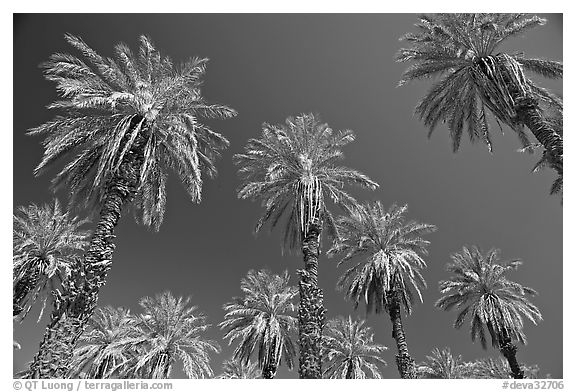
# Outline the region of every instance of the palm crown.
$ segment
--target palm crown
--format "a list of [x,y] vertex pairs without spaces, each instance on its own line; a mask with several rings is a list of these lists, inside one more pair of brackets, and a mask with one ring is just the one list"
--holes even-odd
[[73,216],[68,212],[63,211],[58,200],[54,199],[53,204],[40,206],[33,204],[27,207],[19,207],[13,218],[13,272],[14,316],[18,315],[21,320],[26,315],[37,298],[44,292],[42,311],[44,308],[50,292],[59,292],[70,277],[75,267],[73,256],[80,254],[86,246],[89,233],[80,228],[89,221]]
[[291,370],[296,354],[292,334],[296,328],[295,306],[293,301],[297,293],[297,289],[289,285],[289,276],[286,270],[282,275],[274,275],[268,270],[255,271],[251,270],[241,282],[241,286],[244,296],[234,298],[232,302],[224,305],[225,319],[219,326],[225,331],[224,339],[229,339],[229,344],[238,339],[238,343],[232,358],[246,365],[257,350],[258,366],[262,369],[270,365],[275,366],[280,365],[282,358]]
[[288,118],[285,124],[274,125],[264,124],[261,139],[249,139],[244,154],[235,154],[235,161],[240,167],[239,172],[244,179],[238,193],[240,198],[261,198],[266,211],[256,225],[256,232],[268,221],[274,228],[283,215],[288,215],[283,245],[293,248],[300,244],[312,223],[328,228],[329,234],[335,234],[334,219],[326,204],[327,197],[336,204],[349,207],[355,204],[355,199],[342,189],[345,184],[353,184],[372,189],[377,188],[377,184],[358,171],[336,165],[337,161],[343,158],[342,148],[355,139],[353,132],[348,130],[335,132],[326,124],[320,122],[316,115],[307,114],[292,118]]
[[421,16],[415,33],[408,33],[402,39],[410,43],[410,47],[400,49],[396,59],[401,62],[414,62],[404,73],[400,85],[415,79],[442,76],[416,107],[416,112],[430,129],[429,136],[440,121],[447,123],[453,143],[453,151],[458,150],[465,125],[471,141],[483,141],[492,150],[487,114],[491,112],[497,120],[509,126],[516,132],[525,147],[530,144],[517,115],[516,98],[529,95],[539,101],[558,108],[562,107],[562,100],[526,77],[523,70],[528,70],[550,78],[562,78],[563,68],[561,63],[553,61],[527,58],[521,53],[511,55],[495,52],[504,41],[520,34],[531,28],[544,24],[545,20],[535,16],[529,17],[523,14],[438,14]]
[[489,331],[493,347],[499,347],[502,338],[519,341],[525,345],[526,339],[523,329],[523,316],[535,324],[542,319],[540,312],[536,306],[529,302],[526,296],[537,294],[534,290],[511,281],[506,278],[506,273],[517,269],[521,264],[521,260],[500,261],[500,250],[492,249],[484,254],[476,247],[469,248],[464,247],[461,253],[454,253],[451,258],[452,262],[448,264],[447,270],[454,275],[448,280],[440,282],[440,290],[443,295],[436,303],[437,307],[447,311],[456,308],[460,311],[454,324],[454,328],[460,328],[469,315],[471,319],[471,333],[472,341],[479,337],[482,347],[486,348],[486,340],[485,329]]
[[140,304],[143,309],[142,314],[137,315],[128,337],[118,340],[112,347],[135,353],[130,362],[125,367],[130,374],[145,378],[169,378],[173,364],[177,361],[182,363],[185,374],[190,378],[204,378],[213,376],[213,372],[209,364],[211,352],[219,352],[219,346],[214,342],[203,337],[202,333],[206,331],[209,326],[204,315],[197,312],[197,306],[189,306],[190,298],[175,297],[169,292],[164,292],[153,297],[145,297],[140,300]]
[[46,134],[44,158],[35,170],[39,173],[60,158],[66,156],[71,160],[53,180],[54,186],[68,185],[72,202],[79,201],[86,204],[93,200],[103,201],[108,181],[115,175],[130,172],[123,167],[128,164],[132,165],[131,180],[136,192],[136,207],[141,210],[143,223],[158,228],[162,221],[166,199],[166,180],[169,169],[176,172],[193,201],[200,202],[203,171],[212,177],[216,172],[214,160],[229,143],[224,137],[198,121],[202,118],[229,118],[237,113],[226,106],[206,103],[201,95],[200,86],[208,59],[193,58],[176,67],[168,56],[161,56],[146,36],[140,37],[141,44],[137,54],[133,53],[128,46],[122,43],[116,45],[116,60],[99,55],[78,37],[67,34],[65,39],[84,56],[87,62],[68,54],[56,53],[43,65],[47,79],[55,81],[62,100],[52,103],[48,108],[63,109],[66,114],[31,130],[30,134]]
[[361,301],[365,301],[368,313],[374,309],[377,313],[386,308],[386,291],[397,291],[406,310],[410,313],[414,299],[414,290],[421,300],[421,290],[427,284],[419,271],[427,265],[421,255],[426,255],[429,242],[420,237],[437,229],[433,225],[406,220],[404,215],[408,207],[393,205],[386,211],[380,202],[362,204],[349,215],[338,218],[338,228],[339,238],[329,252],[330,255],[338,254],[343,256],[338,265],[346,263],[355,258],[361,259],[342,275],[337,284],[340,289],[347,289],[346,296],[353,301],[357,307]]
[[98,308],[91,318],[88,330],[82,334],[79,340],[79,344],[74,352],[74,358],[71,367],[71,377],[75,378],[84,372],[88,378],[108,378],[116,371],[122,371],[122,367],[130,358],[130,354],[115,345],[116,342],[129,336],[134,320],[129,310],[122,308],[115,308],[107,306],[102,308]]
[[472,370],[471,364],[463,361],[461,355],[453,356],[449,348],[445,348],[441,349],[435,348],[430,356],[426,355],[426,361],[418,365],[419,378],[440,379],[461,379],[470,377]]
[[[503,379],[510,378],[511,370],[507,361],[502,358],[495,359],[491,358],[484,358],[475,361],[469,364],[471,368],[472,373],[470,378],[487,379]],[[548,377],[543,377],[540,373],[539,365],[531,365],[529,366],[523,365],[522,368],[526,378],[535,379],[550,378]]]
[[257,379],[261,378],[261,372],[255,363],[250,363],[250,362],[246,364],[242,361],[234,360],[226,360],[223,364],[223,369],[222,374],[217,377],[223,379]]
[[375,378],[382,378],[378,365],[383,366],[387,365],[382,356],[387,347],[375,342],[370,327],[364,326],[365,320],[353,321],[351,317],[345,318],[339,317],[329,321],[325,332],[323,345],[325,365],[324,378],[352,378],[356,379]]

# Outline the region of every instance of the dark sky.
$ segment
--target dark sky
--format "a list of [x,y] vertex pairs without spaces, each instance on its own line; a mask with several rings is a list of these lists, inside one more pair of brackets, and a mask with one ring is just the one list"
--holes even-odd
[[[53,15],[14,15],[14,206],[50,201],[49,181],[56,169],[37,179],[31,173],[42,157],[41,138],[25,136],[25,130],[51,119],[56,113],[44,108],[56,98],[54,85],[44,80],[38,65],[54,52],[73,52],[62,37],[66,31],[80,36],[97,51],[111,57],[113,45],[121,40],[135,48],[139,34],[149,34],[161,52],[178,61],[194,56],[210,58],[203,92],[208,101],[226,104],[240,112],[234,120],[209,122],[232,143],[218,163],[219,177],[204,183],[202,204],[192,204],[175,177],[169,179],[167,209],[163,226],[158,233],[134,223],[131,214],[125,214],[117,228],[117,248],[107,284],[100,293],[100,304],[129,307],[138,312],[137,299],[169,289],[176,295],[190,296],[215,326],[223,319],[222,305],[240,292],[239,282],[249,269],[268,268],[278,273],[288,268],[296,285],[296,269],[303,265],[299,255],[281,256],[280,233],[253,235],[253,227],[261,211],[260,204],[237,199],[235,192],[240,183],[231,156],[241,151],[249,138],[260,136],[262,122],[277,123],[302,112],[317,112],[333,129],[354,129],[358,139],[346,148],[346,165],[362,171],[381,184],[376,192],[352,190],[360,200],[381,200],[386,207],[395,202],[409,204],[408,217],[439,226],[432,236],[427,268],[423,274],[430,286],[411,316],[403,318],[410,352],[418,363],[434,348],[448,346],[466,360],[499,355],[493,348],[486,351],[470,340],[469,331],[452,329],[455,313],[442,312],[432,306],[439,296],[438,281],[448,277],[445,267],[450,254],[467,245],[501,248],[503,258],[520,258],[526,263],[510,278],[540,292],[533,301],[540,309],[545,320],[537,327],[526,324],[527,346],[518,348],[519,362],[541,365],[542,373],[562,378],[562,208],[559,198],[547,195],[554,176],[550,170],[535,175],[530,172],[538,157],[515,152],[521,146],[511,131],[493,127],[495,151],[492,155],[482,146],[464,142],[460,152],[453,155],[446,128],[439,127],[429,141],[425,127],[413,115],[413,108],[430,84],[429,80],[395,88],[405,65],[396,63],[392,58],[402,44],[398,38],[413,27],[417,14],[237,14]],[[526,52],[528,56],[562,60],[562,15],[544,15],[549,23],[507,43],[506,50]],[[321,256],[319,280],[324,292],[328,318],[350,314],[365,317],[364,309],[353,312],[352,307],[334,287],[340,272],[333,261]],[[21,370],[37,351],[48,318],[36,324],[37,311],[14,330],[22,349],[14,352],[14,370]],[[383,377],[396,378],[395,347],[387,315],[368,315],[368,325],[375,330],[375,339],[389,347]],[[233,353],[216,326],[207,334],[221,343],[223,351],[211,359],[216,375],[222,362]],[[555,93],[562,94],[562,81],[541,81]],[[293,378],[298,374],[283,367],[278,377]]]

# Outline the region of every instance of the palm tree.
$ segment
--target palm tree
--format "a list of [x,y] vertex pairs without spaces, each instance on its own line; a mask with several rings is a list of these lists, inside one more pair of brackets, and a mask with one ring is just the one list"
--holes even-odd
[[26,316],[34,303],[40,296],[42,301],[42,308],[39,319],[42,315],[48,299],[62,293],[63,286],[70,277],[74,268],[72,257],[82,252],[86,246],[89,233],[80,228],[89,221],[73,216],[68,212],[63,211],[58,200],[54,199],[52,203],[40,206],[33,204],[26,207],[19,207],[13,216],[13,316],[20,321]]
[[241,286],[244,296],[234,298],[233,301],[224,305],[225,319],[219,326],[225,331],[224,339],[229,339],[229,345],[235,340],[239,341],[232,358],[247,367],[252,355],[257,352],[258,360],[257,364],[262,371],[262,377],[268,379],[274,378],[278,367],[283,359],[291,370],[296,353],[291,334],[296,327],[295,308],[293,302],[298,290],[289,285],[289,276],[287,270],[281,275],[274,275],[269,271],[265,270],[257,271],[251,270],[241,281]]
[[180,361],[183,366],[184,373],[190,378],[204,378],[213,376],[213,372],[210,366],[210,352],[219,352],[220,348],[216,343],[203,337],[202,333],[206,331],[210,325],[206,323],[206,317],[202,314],[197,312],[197,306],[189,306],[190,298],[175,297],[168,291],[157,295],[153,298],[145,297],[140,300],[140,305],[143,309],[143,313],[135,316],[135,320],[127,337],[118,340],[110,346],[110,350],[117,350],[137,353],[127,363],[121,364],[128,374],[142,378],[169,378],[175,362]]
[[396,357],[397,367],[402,378],[415,378],[415,363],[409,353],[401,317],[401,307],[407,314],[411,313],[416,293],[422,302],[421,289],[427,286],[420,272],[426,265],[421,255],[426,255],[429,242],[421,237],[436,230],[436,226],[405,220],[406,205],[401,207],[393,205],[386,211],[380,202],[371,203],[362,204],[348,216],[338,217],[338,229],[339,237],[328,253],[332,255],[342,255],[339,266],[355,258],[360,259],[342,275],[337,284],[338,288],[346,291],[346,297],[353,301],[356,309],[360,302],[365,302],[367,314],[373,311],[377,313],[384,311],[388,312],[392,325],[392,336],[396,341],[398,353]]
[[416,107],[416,112],[430,129],[429,136],[440,121],[447,123],[454,151],[458,150],[465,124],[471,141],[481,140],[492,150],[488,126],[487,112],[492,113],[498,123],[504,123],[516,132],[525,148],[530,142],[523,129],[525,125],[546,151],[554,168],[562,177],[563,163],[563,139],[543,117],[541,104],[549,105],[561,110],[563,101],[526,77],[525,70],[550,78],[561,78],[563,74],[563,64],[555,61],[527,58],[522,53],[510,55],[497,50],[503,42],[545,22],[542,18],[520,14],[438,14],[421,17],[416,26],[419,32],[406,34],[402,39],[410,43],[410,48],[401,48],[396,57],[399,62],[414,62],[404,73],[400,85],[412,80],[436,76],[442,76]]
[[233,360],[226,360],[223,364],[223,370],[222,374],[217,377],[223,379],[257,379],[261,378],[261,371],[256,364],[248,362],[246,365],[243,361]]
[[443,295],[435,304],[439,308],[448,311],[454,308],[458,309],[459,313],[454,324],[454,328],[460,328],[469,315],[471,319],[471,337],[473,341],[479,338],[483,348],[487,349],[485,329],[490,333],[492,346],[498,348],[509,364],[513,378],[524,378],[523,373],[516,359],[517,348],[512,341],[518,341],[522,344],[526,344],[526,337],[523,331],[523,316],[535,324],[542,319],[539,309],[527,300],[525,296],[537,294],[534,290],[509,280],[505,276],[509,271],[516,270],[521,264],[521,260],[500,261],[500,250],[494,249],[490,250],[484,254],[476,247],[469,248],[464,247],[461,253],[455,253],[451,256],[452,262],[448,264],[447,270],[454,275],[448,280],[440,282],[440,290]]
[[284,233],[284,246],[293,249],[300,248],[303,254],[304,270],[297,270],[300,276],[299,289],[300,298],[299,309],[299,343],[300,347],[299,370],[300,378],[321,378],[321,349],[324,318],[323,294],[318,285],[318,260],[320,252],[322,230],[326,229],[329,235],[335,235],[334,219],[326,204],[330,200],[337,205],[350,208],[356,200],[343,189],[345,184],[352,184],[375,190],[378,185],[360,172],[335,164],[343,157],[342,148],[356,138],[350,130],[335,132],[315,115],[304,114],[295,118],[289,117],[284,124],[274,125],[264,124],[261,139],[249,139],[244,154],[234,155],[235,163],[240,166],[239,171],[243,181],[238,193],[239,198],[260,199],[265,210],[256,227],[257,233],[267,221],[273,229],[283,216],[287,216]]
[[326,332],[324,338],[324,357],[325,363],[324,378],[337,379],[358,379],[373,378],[380,379],[381,375],[378,365],[387,366],[387,363],[382,359],[382,355],[387,348],[383,345],[374,342],[374,338],[370,327],[364,326],[365,320],[353,321],[350,315],[348,318],[340,317],[330,320],[327,324]]
[[[472,374],[470,378],[487,379],[506,379],[511,377],[511,370],[508,362],[504,359],[500,358],[495,360],[491,358],[485,358],[473,362],[470,364],[472,369]],[[540,374],[540,370],[538,365],[527,366],[522,363],[521,368],[524,374],[525,378],[532,379],[550,378],[549,375],[543,378]]]
[[48,107],[62,110],[64,114],[31,130],[31,135],[46,135],[44,157],[34,172],[38,175],[62,157],[70,160],[53,180],[54,189],[68,188],[71,204],[87,207],[93,212],[100,211],[100,217],[85,256],[87,271],[85,283],[79,293],[68,300],[60,313],[53,316],[32,366],[34,378],[59,378],[64,376],[70,364],[75,343],[96,307],[99,290],[105,283],[114,250],[114,229],[120,218],[123,207],[131,203],[139,220],[157,230],[162,222],[166,201],[166,184],[168,172],[172,170],[176,172],[193,202],[201,202],[202,173],[213,176],[217,173],[213,162],[229,143],[225,138],[200,122],[200,118],[229,118],[235,115],[235,111],[225,106],[205,103],[200,90],[201,80],[206,68],[207,59],[194,58],[175,66],[169,57],[161,56],[147,37],[140,37],[141,44],[138,53],[134,53],[123,42],[115,46],[117,60],[102,57],[79,38],[68,34],[65,39],[84,56],[86,62],[73,55],[56,53],[44,65],[46,79],[54,81],[61,99]]
[[89,327],[79,339],[79,343],[74,352],[74,356],[70,370],[69,377],[78,379],[81,374],[86,378],[94,378],[98,379],[109,378],[119,375],[117,371],[121,364],[124,364],[129,358],[129,354],[115,346],[118,341],[129,336],[134,321],[128,309],[107,306],[102,308],[97,308],[90,320]]
[[426,360],[417,367],[418,378],[437,379],[461,379],[470,378],[471,372],[471,367],[469,363],[463,361],[461,355],[453,356],[449,348],[446,347],[441,350],[437,348],[434,349],[431,356],[426,356]]

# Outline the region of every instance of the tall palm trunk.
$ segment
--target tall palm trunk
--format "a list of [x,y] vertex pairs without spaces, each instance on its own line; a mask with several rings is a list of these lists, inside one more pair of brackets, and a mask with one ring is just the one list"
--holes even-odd
[[85,277],[79,291],[72,293],[66,293],[61,302],[56,304],[39,350],[30,367],[30,378],[65,378],[72,360],[74,348],[78,339],[83,332],[96,307],[100,288],[105,284],[107,273],[111,266],[112,257],[115,247],[114,242],[114,229],[120,219],[122,207],[131,201],[136,191],[143,158],[141,143],[135,143],[133,150],[129,152],[120,167],[118,173],[108,182],[100,214],[100,219],[97,225],[87,251],[84,256]]
[[299,288],[300,300],[298,313],[299,325],[299,342],[300,346],[299,369],[299,374],[300,378],[309,379],[322,379],[321,362],[322,330],[324,322],[325,310],[323,304],[323,295],[322,291],[318,286],[318,272],[319,242],[321,231],[321,226],[319,222],[309,224],[307,233],[302,242],[302,250],[304,258],[305,270],[298,270],[300,277]]
[[523,370],[520,367],[517,361],[516,356],[517,348],[512,342],[509,336],[505,334],[499,338],[499,348],[501,353],[507,360],[509,364],[511,370],[511,374],[514,379],[521,379],[525,378]]
[[398,290],[391,290],[386,293],[387,301],[387,308],[392,324],[392,337],[396,340],[398,354],[396,356],[397,366],[402,379],[411,379],[415,378],[415,362],[409,353],[406,340],[401,317],[401,310]]
[[278,364],[278,359],[276,353],[276,340],[274,340],[271,345],[269,354],[268,361],[262,370],[262,377],[265,379],[273,379],[276,375]]

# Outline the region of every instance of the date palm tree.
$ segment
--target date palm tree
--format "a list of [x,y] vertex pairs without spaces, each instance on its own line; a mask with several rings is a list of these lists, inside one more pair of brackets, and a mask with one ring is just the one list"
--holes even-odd
[[370,378],[381,379],[381,374],[378,366],[387,366],[386,362],[382,359],[382,355],[387,348],[383,345],[374,342],[374,337],[370,327],[364,326],[365,320],[353,321],[350,315],[348,318],[340,317],[328,321],[324,341],[324,359],[325,363],[324,378],[337,379],[361,379]]
[[166,203],[166,183],[169,170],[176,172],[193,202],[200,202],[203,174],[216,175],[215,160],[228,143],[224,137],[199,121],[204,118],[230,118],[237,112],[223,105],[205,103],[200,90],[201,80],[206,69],[207,59],[194,58],[176,66],[169,57],[160,55],[147,36],[140,37],[141,46],[136,54],[122,42],[115,47],[116,60],[101,56],[78,37],[67,34],[65,39],[82,54],[84,60],[73,55],[56,53],[43,65],[46,79],[54,82],[61,98],[48,107],[61,110],[63,114],[31,130],[31,135],[44,135],[45,155],[35,171],[38,175],[62,158],[69,161],[53,180],[54,189],[68,188],[71,204],[86,207],[93,212],[99,211],[99,220],[85,255],[87,270],[85,283],[79,291],[70,295],[57,314],[53,316],[32,366],[32,375],[37,378],[59,378],[64,376],[69,368],[74,346],[96,306],[100,287],[104,286],[114,250],[114,230],[124,207],[130,204],[144,224],[158,229],[162,221]]
[[72,378],[80,378],[80,374],[85,378],[102,379],[122,375],[118,373],[120,365],[125,363],[131,355],[115,345],[120,340],[129,336],[134,320],[128,309],[107,306],[102,308],[97,308],[90,320],[89,327],[81,336],[76,347],[69,375]]
[[555,61],[527,58],[522,53],[510,54],[498,51],[502,43],[546,22],[543,18],[521,14],[441,14],[421,16],[415,33],[408,33],[402,39],[410,43],[409,48],[402,48],[397,55],[397,61],[413,63],[404,73],[400,84],[417,79],[440,76],[440,80],[435,83],[416,108],[416,112],[430,129],[429,136],[439,122],[447,123],[454,151],[458,150],[463,131],[466,125],[470,140],[485,142],[492,151],[487,113],[491,113],[499,124],[503,123],[515,131],[525,148],[531,143],[524,131],[524,125],[545,149],[556,172],[562,177],[563,163],[563,139],[545,119],[542,112],[546,105],[562,110],[562,100],[536,84],[525,75],[525,70],[549,78],[561,78],[563,74],[563,64]]
[[[470,378],[487,379],[504,379],[511,378],[511,370],[509,364],[506,359],[500,358],[496,359],[490,358],[484,358],[470,363],[472,371],[472,374]],[[549,374],[545,377],[540,375],[540,370],[538,365],[527,366],[522,363],[521,368],[524,374],[525,378],[532,379],[550,378]]]
[[511,271],[516,270],[521,264],[521,260],[500,261],[500,250],[494,249],[490,250],[484,254],[477,247],[465,248],[459,253],[455,253],[451,256],[452,262],[448,264],[447,270],[454,275],[448,280],[440,281],[440,290],[443,296],[434,304],[441,309],[448,311],[454,308],[458,309],[459,313],[454,324],[454,328],[460,328],[467,317],[471,317],[471,337],[473,341],[479,338],[483,348],[487,348],[486,329],[490,335],[492,346],[498,348],[509,364],[513,378],[524,378],[524,374],[517,361],[516,356],[517,347],[513,342],[526,343],[526,337],[523,331],[523,316],[535,324],[543,319],[537,307],[527,300],[526,296],[537,294],[534,290],[507,279],[506,274]]
[[321,378],[321,349],[324,318],[323,294],[318,285],[318,260],[320,253],[322,232],[325,228],[329,235],[335,235],[334,217],[328,207],[329,201],[346,208],[353,206],[356,202],[343,188],[347,183],[374,190],[378,185],[360,172],[337,165],[337,161],[343,158],[342,148],[356,138],[350,130],[335,132],[315,115],[305,114],[288,118],[284,124],[274,125],[264,124],[261,139],[249,139],[244,154],[235,154],[235,163],[240,167],[239,172],[242,177],[242,184],[238,192],[240,198],[260,199],[265,211],[256,226],[256,233],[268,222],[273,229],[283,216],[287,216],[284,232],[284,247],[302,250],[305,268],[297,271],[300,275],[299,290],[300,297],[299,310],[299,343],[300,347],[299,370],[300,378]]
[[252,354],[257,353],[258,359],[257,364],[262,372],[262,378],[271,379],[275,377],[278,367],[283,359],[291,370],[296,352],[293,342],[292,334],[296,328],[295,307],[293,301],[297,293],[297,289],[289,285],[289,276],[287,270],[281,275],[275,275],[266,270],[255,271],[251,270],[241,281],[241,289],[245,295],[233,299],[233,301],[224,305],[225,319],[219,326],[225,331],[224,339],[229,339],[229,344],[238,339],[238,344],[234,351],[233,359],[247,367]]
[[130,324],[131,330],[126,337],[118,339],[115,343],[110,346],[110,350],[122,350],[136,354],[121,365],[129,376],[140,378],[164,379],[170,377],[174,364],[178,361],[182,364],[184,372],[188,378],[205,378],[214,376],[210,364],[210,353],[218,353],[220,349],[217,343],[201,336],[209,327],[205,316],[197,311],[197,306],[189,306],[190,298],[174,297],[169,291],[158,294],[153,298],[145,297],[140,300],[140,305],[143,309],[143,313],[134,317],[134,322]]
[[384,311],[388,312],[392,325],[392,336],[396,341],[398,353],[396,357],[397,367],[402,378],[415,378],[415,363],[409,353],[401,316],[401,308],[410,315],[416,294],[422,302],[421,289],[427,286],[420,272],[426,265],[422,256],[427,254],[428,242],[421,237],[436,230],[435,226],[404,219],[407,206],[392,205],[387,211],[378,200],[377,202],[363,204],[346,216],[339,217],[337,222],[339,237],[328,253],[332,255],[342,255],[339,266],[357,258],[355,264],[346,270],[337,283],[338,288],[346,292],[346,297],[352,300],[356,309],[361,302],[365,302],[367,314],[373,311],[377,313]]
[[426,356],[426,360],[417,367],[418,378],[435,379],[460,379],[471,378],[472,368],[470,364],[463,361],[461,355],[453,356],[449,348],[443,348],[442,350],[435,348],[430,356]]
[[226,360],[223,364],[223,370],[222,374],[217,377],[223,379],[257,379],[261,378],[261,371],[255,363],[250,363],[249,361],[246,365],[243,361],[233,360]]
[[72,256],[79,254],[84,250],[88,242],[89,232],[80,228],[89,221],[77,217],[68,212],[63,211],[58,200],[54,199],[52,203],[40,206],[33,204],[26,207],[19,207],[13,216],[13,317],[20,321],[26,316],[35,302],[40,297],[42,302],[41,317],[48,299],[62,292],[63,286],[70,277],[73,270],[73,263]]

